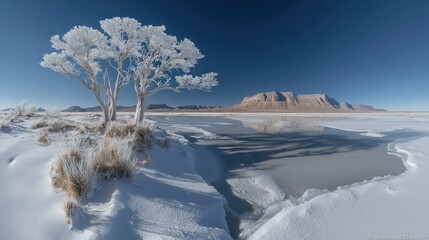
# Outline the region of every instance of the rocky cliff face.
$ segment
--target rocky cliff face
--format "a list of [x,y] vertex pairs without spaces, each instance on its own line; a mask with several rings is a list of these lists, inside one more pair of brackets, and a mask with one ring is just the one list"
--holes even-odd
[[341,103],[325,94],[312,94],[298,95],[292,92],[263,92],[250,97],[245,97],[241,103],[233,106],[233,108],[246,110],[259,111],[295,111],[299,112],[310,111],[377,111],[379,110],[370,106],[358,104],[354,105],[347,103]]

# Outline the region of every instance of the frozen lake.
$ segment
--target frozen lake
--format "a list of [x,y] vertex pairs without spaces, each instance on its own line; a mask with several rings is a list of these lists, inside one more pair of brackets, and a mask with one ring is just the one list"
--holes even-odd
[[[289,193],[300,196],[309,188],[333,190],[340,186],[371,179],[378,176],[397,175],[406,170],[399,156],[388,151],[388,144],[399,141],[403,141],[416,136],[417,132],[395,131],[386,133],[384,137],[378,137],[362,136],[360,132],[345,131],[314,125],[306,124],[295,118],[281,117],[258,121],[242,121],[220,117],[189,117],[178,116],[174,117],[153,117],[161,125],[166,124],[176,127],[180,124],[183,128],[177,131],[195,143],[211,147],[222,158],[226,175],[236,169],[250,166],[268,173],[275,179],[277,183]],[[206,133],[199,133],[189,127],[200,128],[219,137],[212,137]]]
[[[367,180],[388,175],[397,176],[406,170],[400,155],[392,151],[395,143],[408,140],[417,137],[418,133],[404,130],[388,132],[378,137],[362,135],[362,132],[355,132],[333,129],[311,124],[310,119],[287,117],[233,119],[221,117],[195,117],[182,116],[168,117],[158,116],[153,118],[161,126],[176,132],[194,143],[195,148],[212,153],[210,158],[207,154],[201,154],[196,167],[200,164],[210,164],[212,168],[200,167],[203,176],[225,196],[234,215],[240,215],[244,213],[253,211],[259,206],[255,206],[246,199],[241,198],[235,194],[237,186],[231,185],[229,180],[248,177],[253,171],[258,173],[262,172],[270,176],[285,193],[285,198],[297,198],[303,195],[308,189],[321,189],[334,190],[340,187]],[[234,227],[229,219],[230,229],[233,236],[239,234],[234,232]],[[249,187],[240,183],[239,188],[252,188],[249,181]]]

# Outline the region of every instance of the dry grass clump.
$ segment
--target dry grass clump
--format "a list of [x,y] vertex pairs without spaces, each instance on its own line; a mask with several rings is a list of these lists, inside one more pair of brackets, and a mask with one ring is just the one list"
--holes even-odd
[[77,127],[77,126],[69,122],[60,120],[55,121],[51,122],[47,128],[48,132],[63,132],[76,129]]
[[82,126],[76,125],[73,123],[60,119],[48,120],[44,119],[37,122],[32,125],[32,129],[35,129],[44,128],[39,131],[38,140],[38,142],[47,145],[50,143],[49,133],[59,133],[57,132],[63,133],[67,131],[74,130],[78,130],[76,131],[84,133],[84,129],[82,132]]
[[62,142],[56,144],[57,158],[51,168],[51,177],[54,188],[64,191],[68,197],[77,198],[81,196],[85,196],[92,188],[94,177],[94,173],[91,162],[87,160],[88,153],[88,149],[82,146],[81,141],[74,139]]
[[0,118],[0,130],[2,130],[8,127],[8,126],[11,122],[9,118]]
[[75,128],[76,131],[80,134],[84,134],[86,131],[86,127],[83,125],[77,125]]
[[128,122],[123,123],[119,122],[110,123],[107,127],[104,125],[98,125],[90,126],[74,124],[58,120],[54,122],[49,121],[47,126],[39,132],[39,141],[43,143],[50,143],[48,133],[63,131],[70,128],[83,132],[87,130],[94,131],[103,131],[105,128],[105,134],[91,134],[85,138],[79,139],[77,135],[65,137],[60,135],[60,141],[51,141],[56,143],[52,146],[55,152],[55,161],[52,165],[50,171],[53,187],[65,193],[68,199],[64,204],[64,209],[66,217],[68,223],[71,223],[71,218],[74,212],[77,208],[77,203],[80,197],[85,196],[93,189],[93,185],[97,178],[110,179],[132,178],[136,171],[136,167],[137,161],[145,163],[150,161],[146,151],[154,143],[166,148],[170,147],[170,139],[166,138],[165,139],[155,140],[152,133],[154,126],[150,123],[144,123],[136,125]]
[[48,121],[44,120],[40,120],[42,121],[39,121],[35,123],[32,125],[32,129],[37,129],[49,126]]
[[152,140],[153,138],[152,133],[152,129],[153,129],[150,125],[144,124],[138,124],[135,128],[134,139],[133,137],[134,147],[136,150],[148,148],[152,147],[153,143]]
[[133,123],[129,122],[124,123],[118,122],[112,122],[107,125],[106,132],[105,131],[106,136],[111,137],[116,137],[125,138],[131,135],[135,130],[135,126]]
[[98,124],[94,127],[94,129],[96,132],[100,132],[106,129],[106,124],[103,122],[102,122]]
[[94,133],[98,133],[104,131],[106,128],[106,124],[102,122],[99,123],[95,125],[91,125],[85,126],[86,129]]
[[41,144],[48,145],[50,142],[50,138],[49,140],[48,132],[46,131],[43,131],[39,132],[38,138],[38,142],[43,143]]
[[63,205],[63,210],[64,210],[67,223],[70,224],[71,222],[71,218],[73,214],[78,208],[78,207],[77,203],[73,200],[69,198],[69,199],[66,200]]
[[98,145],[94,152],[94,157],[93,155],[94,163],[94,170],[96,170],[98,174],[105,178],[131,178],[133,174],[136,163],[135,159],[132,155],[132,149],[129,143],[126,139],[104,137],[102,141]]
[[[130,121],[122,122],[116,121],[118,122],[111,122],[107,127],[105,133],[105,137],[116,138],[125,138],[132,137],[133,149],[139,152],[143,151],[144,149],[152,147],[154,142],[154,138],[152,132],[154,127],[153,123],[149,122],[144,122],[136,125]],[[163,147],[168,148],[170,144],[169,138],[164,140],[156,141],[156,143]]]
[[77,125],[68,121],[60,119],[46,120],[45,119],[37,122],[32,125],[32,129],[47,128],[45,129],[49,132],[64,132],[70,130],[74,130],[80,128]]

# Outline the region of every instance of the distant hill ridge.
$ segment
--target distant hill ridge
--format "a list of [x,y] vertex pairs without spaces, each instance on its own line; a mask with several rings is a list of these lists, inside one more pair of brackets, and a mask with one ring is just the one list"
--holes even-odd
[[359,111],[363,112],[374,111],[386,111],[382,109],[376,109],[372,106],[359,104],[352,104],[340,102],[332,98],[325,94],[302,94],[300,95],[293,92],[280,92],[274,91],[272,92],[267,92],[259,93],[253,96],[245,97],[241,103],[233,106],[234,109],[246,110],[249,111],[292,111],[303,112],[314,111],[318,112],[339,111]]
[[[174,108],[165,104],[151,104],[146,107],[146,109],[151,110],[172,110],[176,109],[183,110],[183,109],[192,110],[209,109],[224,108],[221,106],[211,106],[193,105],[189,105],[179,106]],[[83,108],[79,106],[72,106],[62,111],[65,112],[99,112],[101,111],[101,107],[97,106],[95,107],[91,107]],[[136,107],[137,106],[117,106],[117,111],[122,112],[134,112]]]

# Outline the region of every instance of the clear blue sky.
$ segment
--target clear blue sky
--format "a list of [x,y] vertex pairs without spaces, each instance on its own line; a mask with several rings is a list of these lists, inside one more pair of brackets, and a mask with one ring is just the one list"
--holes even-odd
[[[264,91],[293,91],[299,93],[325,93],[341,101],[366,104],[393,110],[429,110],[429,0],[376,0],[352,1],[346,0],[328,1],[263,1],[199,0],[107,1],[61,1],[1,0],[0,8],[0,109],[11,106],[23,99],[42,107],[55,106],[62,108],[73,105],[90,106],[98,105],[91,94],[76,81],[39,66],[43,54],[52,51],[49,40],[52,35],[62,35],[75,25],[83,25],[99,28],[99,20],[118,16],[135,18],[144,24],[165,25],[169,34],[190,38],[206,56],[196,67],[195,74],[211,71],[218,72],[220,85],[210,93],[194,91],[181,93],[163,92],[151,97],[149,103],[165,103],[173,106],[188,104],[217,105],[231,105],[240,101],[245,96]],[[120,97],[119,105],[134,105],[136,100],[131,85]]]

